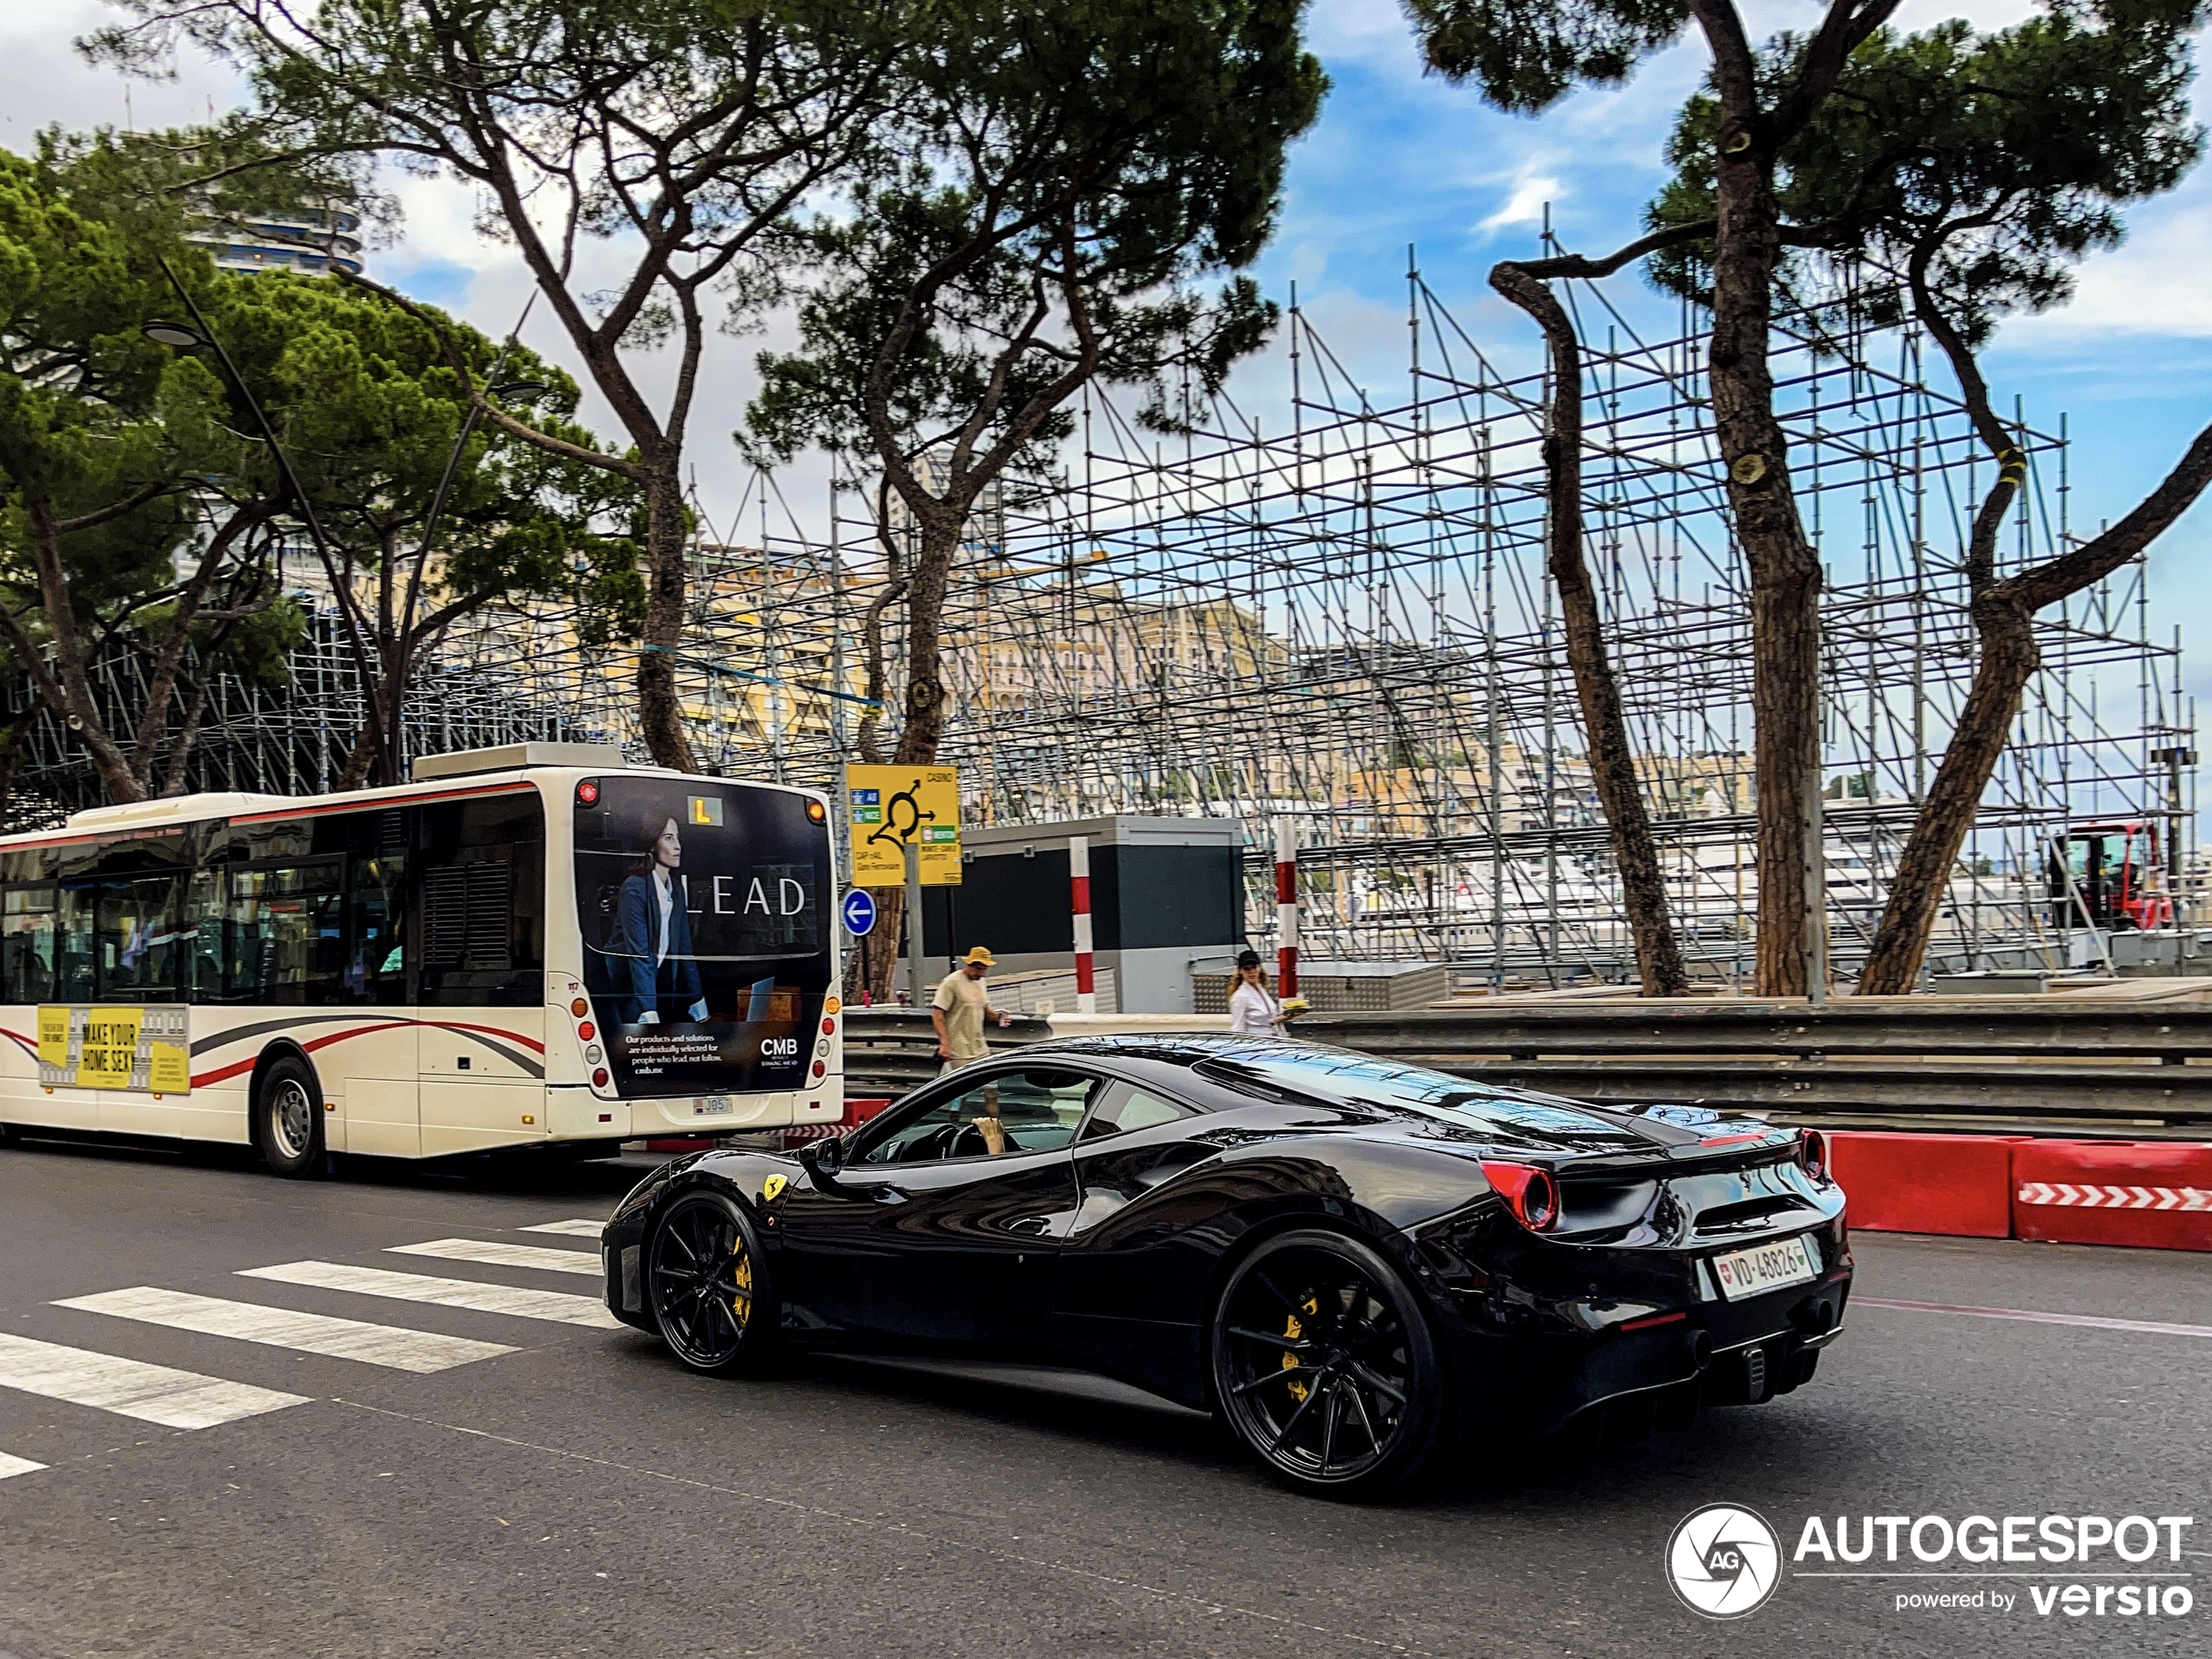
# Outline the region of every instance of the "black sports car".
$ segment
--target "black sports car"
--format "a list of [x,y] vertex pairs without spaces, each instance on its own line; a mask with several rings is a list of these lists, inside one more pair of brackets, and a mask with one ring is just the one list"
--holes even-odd
[[922,1088],[848,1135],[787,1155],[725,1150],[671,1163],[628,1196],[604,1232],[609,1307],[702,1372],[743,1371],[781,1345],[883,1352],[985,1354],[1092,1369],[1220,1417],[1275,1474],[1308,1489],[1372,1492],[1413,1478],[1453,1433],[1543,1433],[1596,1407],[1635,1426],[1685,1420],[1702,1404],[1756,1403],[1804,1383],[1841,1325],[1851,1274],[1843,1202],[1818,1135],[1681,1108],[1612,1109],[1494,1086],[1289,1039],[1179,1036],[1071,1039],[992,1056]]

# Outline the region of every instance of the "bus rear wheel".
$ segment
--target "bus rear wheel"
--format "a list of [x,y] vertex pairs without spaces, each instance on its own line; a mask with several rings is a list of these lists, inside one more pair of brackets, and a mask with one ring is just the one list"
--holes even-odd
[[321,1174],[325,1163],[321,1089],[312,1067],[304,1059],[287,1055],[273,1062],[262,1076],[255,1097],[254,1136],[265,1162],[273,1173],[287,1178],[312,1178]]

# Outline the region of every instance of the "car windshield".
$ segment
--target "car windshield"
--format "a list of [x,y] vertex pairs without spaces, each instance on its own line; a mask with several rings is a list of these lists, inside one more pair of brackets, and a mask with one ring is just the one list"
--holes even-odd
[[1608,1123],[1570,1102],[1474,1083],[1470,1080],[1340,1049],[1287,1044],[1278,1047],[1258,1045],[1202,1062],[1197,1069],[1203,1075],[1232,1084],[1247,1082],[1329,1101],[1393,1108],[1477,1131],[1507,1130],[1535,1135],[1570,1134],[1579,1140],[1617,1137],[1624,1145],[1642,1143],[1634,1130]]

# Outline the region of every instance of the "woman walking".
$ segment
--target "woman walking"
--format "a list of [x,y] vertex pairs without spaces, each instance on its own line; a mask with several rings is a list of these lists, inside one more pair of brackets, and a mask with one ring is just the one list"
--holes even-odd
[[1270,991],[1258,953],[1248,948],[1238,956],[1229,1001],[1231,1034],[1265,1036],[1280,1035],[1285,1016],[1280,1003]]

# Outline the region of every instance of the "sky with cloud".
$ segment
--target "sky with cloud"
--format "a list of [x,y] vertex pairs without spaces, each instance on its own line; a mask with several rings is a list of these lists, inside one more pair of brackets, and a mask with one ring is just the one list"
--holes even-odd
[[[1280,231],[1257,273],[1278,300],[1291,292],[1342,361],[1386,400],[1405,383],[1406,259],[1412,247],[1426,280],[1476,337],[1506,362],[1534,361],[1527,320],[1489,295],[1484,278],[1493,262],[1534,251],[1546,213],[1565,246],[1595,253],[1634,237],[1642,206],[1662,179],[1661,148],[1674,111],[1703,76],[1703,50],[1690,39],[1647,62],[1625,87],[1576,93],[1539,118],[1511,117],[1484,107],[1474,92],[1423,73],[1396,0],[1315,0],[1309,34],[1333,82],[1321,119],[1293,154]],[[2212,168],[2201,166],[2173,195],[2132,211],[2128,244],[2084,267],[2074,302],[2052,315],[2009,322],[1987,359],[1992,381],[2046,430],[2069,420],[2077,527],[2128,509],[2212,414]],[[71,49],[74,37],[120,15],[97,0],[43,0],[0,9],[0,145],[23,150],[45,124],[165,125],[200,118],[239,98],[237,81],[217,65],[185,62],[173,83],[131,84],[84,64]],[[477,235],[470,192],[448,182],[395,179],[406,217],[396,242],[373,253],[375,275],[499,334],[512,327],[529,296],[529,281],[510,253]],[[694,432],[699,488],[711,514],[734,514],[744,476],[723,437],[739,420],[760,340],[722,340]],[[2180,624],[2199,644],[2192,658],[2212,665],[2212,583],[2202,579],[2212,506],[2201,506],[2153,551],[2153,621]],[[1898,21],[1909,29],[1959,14],[1982,27],[2003,26],[2029,10],[2016,0],[1907,0]],[[1761,0],[1747,8],[1755,33],[1802,26],[1817,13],[1809,0]],[[1279,376],[1264,364],[1245,380],[1247,401],[1265,400]],[[548,355],[568,355],[541,314],[526,334]]]

